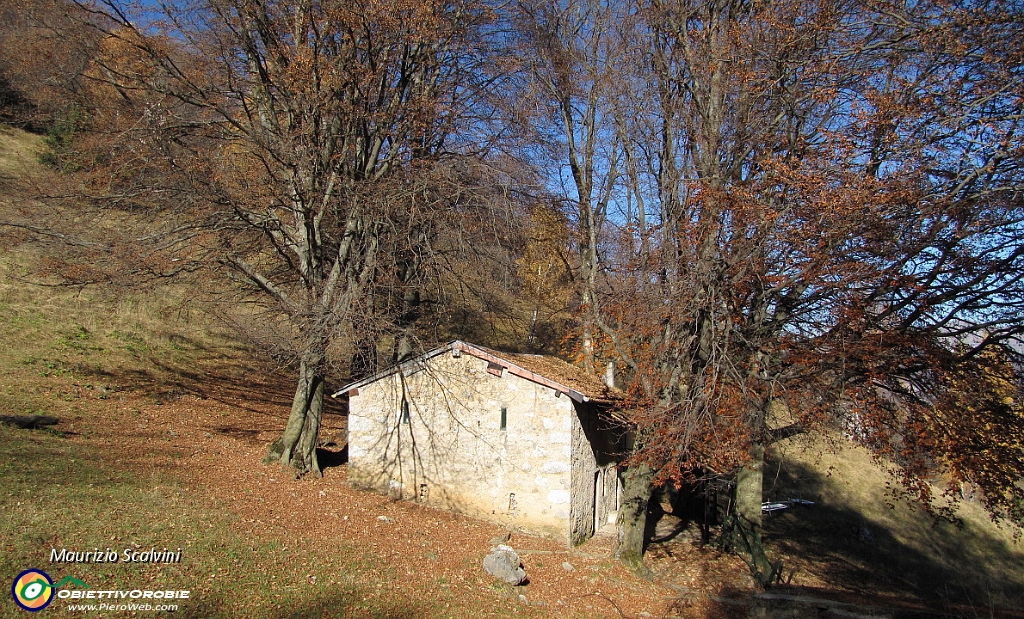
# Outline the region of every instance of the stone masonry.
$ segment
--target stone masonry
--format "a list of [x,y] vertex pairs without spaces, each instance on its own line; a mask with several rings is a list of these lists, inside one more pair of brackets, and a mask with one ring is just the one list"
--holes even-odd
[[413,500],[578,544],[591,535],[617,507],[617,474],[609,455],[596,453],[587,436],[594,433],[586,408],[561,391],[511,373],[499,365],[455,349],[409,364],[349,391],[349,483],[390,494],[395,499]]

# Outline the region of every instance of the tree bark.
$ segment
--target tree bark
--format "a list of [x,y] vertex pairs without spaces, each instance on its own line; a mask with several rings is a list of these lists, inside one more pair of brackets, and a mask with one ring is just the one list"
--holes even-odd
[[617,522],[618,537],[615,557],[623,563],[633,572],[646,577],[650,575],[649,571],[643,563],[643,555],[646,531],[647,509],[652,492],[653,469],[646,464],[641,463],[628,468],[624,474],[623,499],[618,511]]
[[747,564],[755,580],[764,588],[776,583],[782,564],[774,564],[769,560],[762,540],[762,517],[764,445],[758,442],[750,448],[751,461],[739,469],[736,478],[733,526],[733,533],[737,551]]
[[322,372],[323,360],[316,355],[305,355],[300,363],[299,378],[289,418],[282,436],[271,444],[263,460],[265,464],[276,462],[294,469],[297,475],[312,473],[318,477],[322,475],[317,459],[316,448],[323,407],[324,377]]

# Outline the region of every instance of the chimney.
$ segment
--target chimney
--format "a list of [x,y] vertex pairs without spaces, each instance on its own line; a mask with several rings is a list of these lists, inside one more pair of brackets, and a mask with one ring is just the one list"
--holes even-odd
[[604,377],[604,381],[606,385],[610,388],[615,388],[615,365],[613,361],[609,361],[606,367]]

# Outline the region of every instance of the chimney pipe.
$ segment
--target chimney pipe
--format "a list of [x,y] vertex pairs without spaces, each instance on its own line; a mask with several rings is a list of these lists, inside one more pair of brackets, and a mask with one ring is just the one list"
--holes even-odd
[[604,377],[604,381],[606,385],[610,388],[615,388],[615,366],[614,362],[610,361],[607,364]]

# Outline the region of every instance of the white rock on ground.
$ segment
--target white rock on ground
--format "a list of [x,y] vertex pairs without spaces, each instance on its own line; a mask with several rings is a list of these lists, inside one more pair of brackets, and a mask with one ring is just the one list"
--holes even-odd
[[526,581],[526,573],[523,568],[519,557],[511,547],[506,545],[497,545],[483,560],[483,567],[491,575],[511,585],[520,585]]

